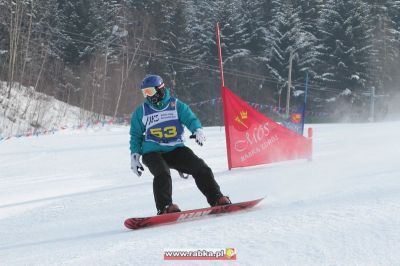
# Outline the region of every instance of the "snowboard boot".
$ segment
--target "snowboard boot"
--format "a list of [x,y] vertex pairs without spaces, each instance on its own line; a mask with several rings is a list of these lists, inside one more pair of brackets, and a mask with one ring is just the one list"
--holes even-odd
[[172,203],[168,205],[164,207],[165,208],[161,211],[158,211],[158,215],[170,213],[181,212],[181,211],[178,206],[177,204]]
[[214,206],[219,206],[232,204],[231,199],[230,201],[229,197],[225,196],[222,196],[218,198]]

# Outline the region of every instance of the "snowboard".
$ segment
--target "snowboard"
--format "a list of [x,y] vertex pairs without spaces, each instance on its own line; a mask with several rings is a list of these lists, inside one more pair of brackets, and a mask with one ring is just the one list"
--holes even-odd
[[205,208],[188,210],[180,212],[164,214],[160,215],[145,217],[133,218],[126,219],[124,223],[125,227],[134,230],[153,226],[165,224],[175,223],[184,221],[191,220],[201,217],[212,215],[234,212],[254,207],[257,204],[265,198],[259,198],[259,199],[248,201],[243,202],[235,203],[228,205],[217,206]]

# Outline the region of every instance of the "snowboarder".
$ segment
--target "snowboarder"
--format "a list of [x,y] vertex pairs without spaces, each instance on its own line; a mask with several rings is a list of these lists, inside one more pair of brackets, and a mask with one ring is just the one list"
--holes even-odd
[[210,167],[189,148],[184,145],[183,138],[184,126],[189,129],[194,136],[198,144],[202,146],[206,139],[201,123],[189,106],[177,99],[170,96],[170,90],[166,88],[162,78],[157,75],[148,75],[143,80],[141,86],[141,90],[145,99],[143,103],[132,113],[130,133],[131,168],[137,176],[141,176],[144,169],[140,161],[141,156],[145,166],[147,166],[154,177],[153,182],[153,192],[157,210],[157,214],[162,214],[174,212],[180,212],[178,205],[172,202],[172,183],[170,169],[175,169],[180,172],[192,175],[198,188],[204,195],[211,206],[231,204],[230,199],[222,194]]

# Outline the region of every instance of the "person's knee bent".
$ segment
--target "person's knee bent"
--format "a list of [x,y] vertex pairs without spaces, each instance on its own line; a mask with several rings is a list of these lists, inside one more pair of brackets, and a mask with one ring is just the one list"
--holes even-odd
[[194,177],[207,178],[212,178],[213,176],[213,175],[212,171],[210,167],[204,163],[204,164],[200,166],[196,169],[194,174],[193,175]]
[[162,158],[157,156],[151,156],[153,155],[148,156],[144,155],[143,158],[143,162],[148,168],[151,173],[154,177],[155,178],[164,178],[170,176],[170,170],[168,166]]

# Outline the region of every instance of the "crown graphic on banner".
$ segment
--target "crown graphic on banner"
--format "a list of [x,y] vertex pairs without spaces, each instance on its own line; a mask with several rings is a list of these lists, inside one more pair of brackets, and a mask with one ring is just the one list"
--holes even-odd
[[240,111],[240,117],[238,116],[236,116],[234,121],[235,121],[239,124],[246,128],[247,129],[249,128],[245,123],[243,120],[247,120],[248,116],[247,115],[247,111]]
[[248,114],[247,111],[241,111],[240,114],[241,118],[244,120],[248,118]]

